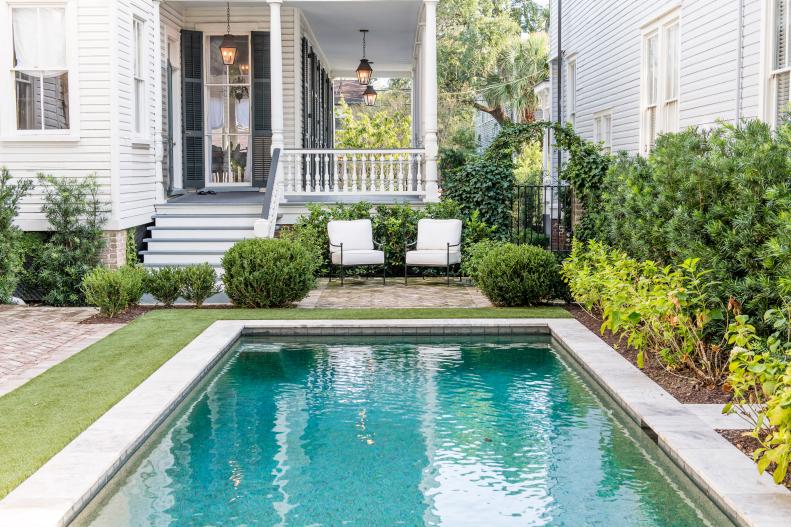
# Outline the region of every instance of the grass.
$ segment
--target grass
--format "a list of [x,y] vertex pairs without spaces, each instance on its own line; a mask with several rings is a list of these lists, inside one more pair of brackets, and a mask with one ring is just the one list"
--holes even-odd
[[0,398],[0,499],[30,475],[212,323],[217,320],[236,319],[356,319],[457,318],[561,318],[570,316],[564,309],[552,307],[537,308],[410,309],[287,309],[259,310],[249,309],[157,310],[149,312],[105,338],[59,364],[17,389]]

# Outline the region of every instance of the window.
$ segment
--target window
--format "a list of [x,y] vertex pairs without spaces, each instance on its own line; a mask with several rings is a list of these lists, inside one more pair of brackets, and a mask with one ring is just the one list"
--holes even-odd
[[16,130],[69,130],[69,74],[67,64],[65,8],[59,7],[26,7],[12,8],[13,56],[12,68],[15,88],[16,118]]
[[785,119],[789,111],[789,104],[791,100],[791,63],[789,49],[789,0],[772,0],[773,8],[772,62],[770,68],[770,121],[774,126]]
[[133,108],[134,134],[138,136],[144,136],[147,134],[146,119],[145,96],[145,68],[144,23],[141,19],[134,18],[132,27],[133,39],[133,62],[132,66],[133,70]]
[[677,131],[679,126],[679,78],[680,36],[677,10],[643,27],[641,98],[642,102],[641,115],[641,145],[643,152],[648,152],[654,145],[658,133]]
[[612,112],[609,110],[594,114],[594,142],[601,144],[605,152],[609,154],[612,150]]
[[568,111],[568,116],[567,121],[573,126],[575,126],[576,118],[576,103],[577,81],[576,58],[567,59],[567,70],[566,87],[567,91],[566,96],[566,103]]

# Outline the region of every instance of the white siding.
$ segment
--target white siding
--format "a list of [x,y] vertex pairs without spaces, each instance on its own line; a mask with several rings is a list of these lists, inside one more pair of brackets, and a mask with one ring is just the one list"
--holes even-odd
[[[577,132],[587,139],[593,139],[593,113],[608,109],[613,111],[613,149],[636,153],[639,147],[641,27],[652,19],[680,5],[680,93],[679,122],[682,129],[689,126],[712,127],[721,119],[733,120],[736,114],[737,70],[738,0],[717,2],[706,0],[654,0],[650,1],[628,0],[613,2],[606,0],[565,0],[562,5],[562,46],[566,56],[575,54],[577,62]],[[742,60],[742,118],[758,117],[759,102],[760,38],[761,16],[760,1],[744,0]],[[557,0],[550,0],[550,54],[554,57],[557,52]],[[557,81],[553,78],[552,110],[556,108]]]
[[[106,0],[70,0],[68,9],[76,9],[77,33],[67,33],[68,45],[76,44],[77,60],[77,71],[70,71],[70,89],[74,90],[79,78],[79,110],[71,108],[71,121],[75,134],[74,141],[0,141],[0,165],[5,165],[15,178],[33,178],[40,172],[58,177],[81,178],[95,173],[102,189],[102,199],[109,204],[111,200],[110,181],[110,117],[111,111],[109,62],[110,18],[111,7]],[[36,189],[21,204],[17,224],[27,230],[45,230],[47,225],[41,212],[42,198],[40,189]],[[4,63],[0,62],[3,67],[1,82],[6,83],[0,91],[4,99],[0,104],[0,113],[15,123],[14,87]],[[10,31],[0,31],[0,47],[10,62],[11,36]],[[7,2],[0,0],[0,28],[9,27]],[[15,133],[4,130],[4,134],[14,138]]]

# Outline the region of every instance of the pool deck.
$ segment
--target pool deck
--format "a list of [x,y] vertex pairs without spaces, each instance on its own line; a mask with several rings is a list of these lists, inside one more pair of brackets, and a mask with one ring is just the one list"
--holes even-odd
[[551,334],[565,350],[659,446],[712,500],[724,513],[740,526],[787,526],[791,511],[791,492],[784,487],[776,485],[767,474],[759,474],[754,463],[715,431],[691,409],[680,403],[577,321],[572,319],[431,319],[411,320],[218,321],[213,324],[105,414],[0,502],[0,525],[35,527],[66,526],[102,488],[242,335],[273,335],[322,336],[368,335],[418,336]]

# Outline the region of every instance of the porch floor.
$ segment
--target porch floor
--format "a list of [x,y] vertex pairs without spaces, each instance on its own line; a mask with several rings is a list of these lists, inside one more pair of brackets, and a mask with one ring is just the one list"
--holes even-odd
[[191,192],[169,198],[166,203],[170,204],[262,204],[265,196],[265,192],[249,191],[216,191],[215,194],[200,195],[196,193]]

